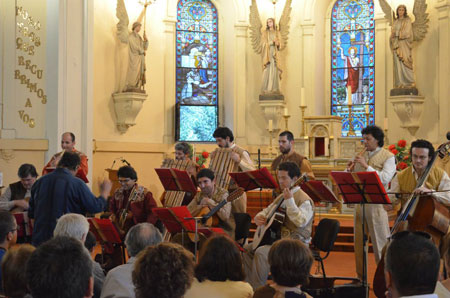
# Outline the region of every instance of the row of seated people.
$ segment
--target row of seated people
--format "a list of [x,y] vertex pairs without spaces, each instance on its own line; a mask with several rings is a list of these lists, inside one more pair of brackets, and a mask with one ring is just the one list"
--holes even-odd
[[[269,250],[268,259],[272,279],[255,290],[247,283],[240,252],[235,244],[229,237],[222,235],[213,236],[206,241],[199,255],[197,264],[193,254],[180,245],[162,241],[162,236],[158,229],[148,223],[142,223],[134,226],[127,232],[126,241],[129,257],[128,262],[110,271],[105,278],[83,244],[87,239],[89,224],[83,216],[76,214],[67,214],[60,218],[54,232],[54,236],[36,248],[30,244],[14,245],[17,234],[17,226],[11,213],[0,211],[0,250],[3,293],[5,297],[64,298],[101,297],[159,297],[163,298],[220,297],[232,298],[247,297],[265,298],[270,297],[312,297],[302,290],[302,286],[308,283],[313,257],[308,247],[299,240],[291,239],[282,239],[275,242]],[[403,231],[393,235],[385,254],[387,297],[412,297],[433,298],[450,297],[450,279],[438,281],[440,266],[440,256],[438,250],[427,233]],[[450,238],[446,238],[443,256],[446,269],[450,270]]]

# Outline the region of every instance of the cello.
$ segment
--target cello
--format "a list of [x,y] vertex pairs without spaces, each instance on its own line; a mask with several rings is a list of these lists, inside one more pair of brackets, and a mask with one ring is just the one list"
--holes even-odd
[[[412,193],[408,199],[402,211],[397,218],[391,230],[391,235],[403,230],[416,231],[422,231],[430,234],[434,242],[438,247],[442,237],[446,234],[450,225],[450,213],[447,208],[430,195],[416,194]],[[384,298],[387,290],[385,283],[384,268],[384,261],[385,247],[381,259],[378,264],[373,281],[373,287],[375,295],[379,298]],[[424,186],[431,172],[433,166],[438,157],[443,158],[448,152],[450,148],[450,141],[439,146],[424,172],[422,176],[418,179],[415,189]]]

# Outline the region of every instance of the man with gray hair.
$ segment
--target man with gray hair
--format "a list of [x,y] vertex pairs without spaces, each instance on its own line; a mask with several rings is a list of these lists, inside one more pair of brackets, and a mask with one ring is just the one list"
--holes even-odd
[[156,227],[149,223],[141,223],[132,227],[127,233],[125,241],[129,257],[130,257],[127,263],[119,266],[113,269],[107,274],[101,294],[101,298],[123,298],[128,297],[135,298],[134,286],[132,280],[132,273],[134,266],[135,258],[139,252],[145,249],[146,247],[156,245],[162,242],[162,235]]
[[59,236],[66,236],[74,238],[84,243],[89,229],[89,224],[86,218],[79,214],[72,213],[68,213],[60,217],[57,222],[53,235],[54,237]]
[[[74,238],[80,241],[84,245],[87,235],[89,231],[89,223],[86,218],[82,215],[73,213],[69,213],[60,217],[57,222],[53,235],[55,237],[61,236],[65,236]],[[99,263],[93,261],[94,292],[94,298],[99,297],[102,289],[105,276],[104,272]]]

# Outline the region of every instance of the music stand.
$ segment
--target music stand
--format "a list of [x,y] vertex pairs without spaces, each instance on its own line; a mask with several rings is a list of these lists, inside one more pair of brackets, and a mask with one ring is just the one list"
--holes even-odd
[[312,181],[307,181],[301,185],[301,189],[315,202],[320,203],[318,202],[337,203],[341,203],[341,202],[335,195],[322,181],[316,180],[310,180]]
[[189,174],[185,171],[180,170],[173,168],[156,168],[155,170],[163,186],[166,191],[178,191],[189,192],[193,194],[193,196],[196,194],[197,190]]
[[229,173],[229,174],[239,187],[242,187],[246,191],[247,191],[259,188],[261,189],[264,188],[275,189],[279,187],[277,183],[270,173],[267,168],[264,168],[256,170],[243,172]]
[[104,262],[103,258],[105,250],[105,245],[118,245],[121,247],[122,251],[123,262],[125,263],[126,259],[125,256],[125,248],[122,240],[116,228],[110,219],[88,218],[88,220],[90,227],[90,231],[95,235],[96,239],[100,242],[102,249],[102,263]]
[[367,272],[367,252],[366,248],[367,244],[367,239],[365,231],[365,204],[391,204],[390,200],[378,175],[376,172],[340,172],[332,171],[331,176],[336,183],[343,198],[345,204],[360,204],[362,208],[363,248],[363,278],[362,283],[366,293],[366,297],[368,295]]

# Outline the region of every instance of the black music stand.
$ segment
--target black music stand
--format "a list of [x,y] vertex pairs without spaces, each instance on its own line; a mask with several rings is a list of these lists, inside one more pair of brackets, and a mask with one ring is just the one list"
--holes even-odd
[[349,204],[360,204],[362,208],[363,248],[363,273],[362,284],[365,289],[366,297],[368,297],[367,268],[367,237],[365,231],[365,204],[391,204],[390,200],[378,175],[376,172],[340,172],[332,171],[331,176],[339,188],[340,193],[343,197],[344,203]]

